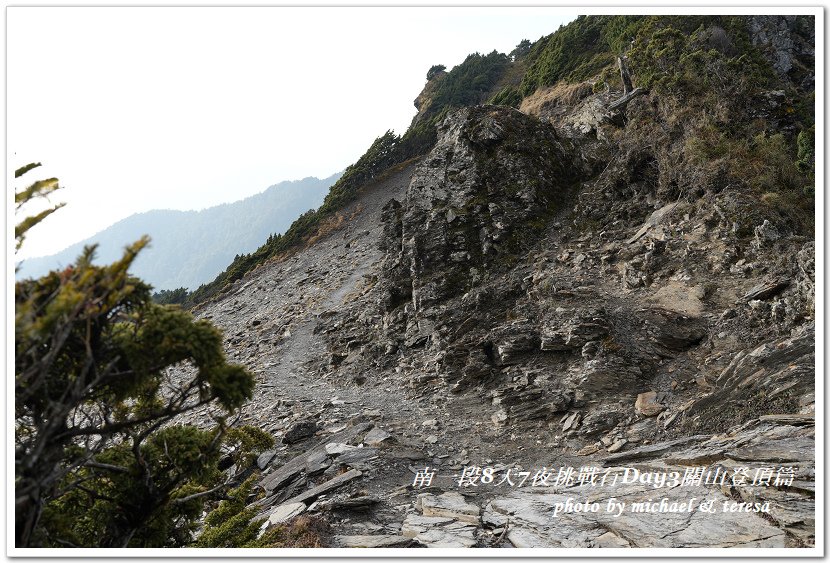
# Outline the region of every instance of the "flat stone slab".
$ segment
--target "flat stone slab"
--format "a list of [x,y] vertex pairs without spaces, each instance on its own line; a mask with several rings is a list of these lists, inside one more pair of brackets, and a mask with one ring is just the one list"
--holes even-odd
[[374,425],[370,423],[362,423],[345,429],[329,437],[323,442],[292,459],[278,469],[264,477],[259,483],[269,494],[285,485],[305,469],[309,459],[314,458],[321,453],[325,454],[325,446],[330,443],[347,443],[359,435],[370,430]]
[[773,463],[795,463],[813,462],[815,454],[815,442],[808,437],[771,441],[766,443],[744,446],[725,453],[726,457],[739,461],[749,461]]
[[675,448],[704,440],[710,438],[710,435],[697,435],[648,445],[606,456],[603,460],[607,463],[616,463],[622,461],[626,461],[651,458],[656,457]]
[[401,536],[393,535],[341,535],[334,538],[337,545],[348,548],[373,548],[396,547],[406,547],[412,543],[412,539]]
[[627,240],[627,244],[632,244],[638,240],[652,228],[658,225],[669,216],[678,203],[671,203],[653,212],[642,226],[632,237]]
[[755,300],[763,300],[771,298],[781,292],[788,287],[790,283],[789,280],[777,280],[777,281],[761,283],[753,287],[743,296],[746,301]]
[[479,516],[480,510],[478,506],[467,503],[463,496],[459,493],[451,491],[437,496],[427,493],[423,494],[419,496],[418,503],[424,516],[446,517],[477,525],[479,522]]
[[762,422],[769,422],[778,424],[782,424],[798,426],[803,425],[815,425],[815,416],[812,414],[772,414],[768,415],[761,415],[758,419]]
[[337,488],[362,475],[362,472],[356,469],[352,469],[328,481],[294,497],[286,501],[284,504],[304,502],[312,500],[329,491]]
[[343,443],[332,442],[325,445],[325,450],[326,454],[334,456],[339,455],[346,452],[357,449],[357,446],[353,446]]
[[613,532],[609,531],[599,536],[593,540],[593,547],[602,548],[630,548],[631,546],[628,542]]
[[379,428],[376,427],[369,431],[364,438],[363,443],[369,446],[379,446],[385,442],[389,442],[392,438],[391,434]]
[[283,504],[277,507],[272,511],[267,520],[266,527],[268,527],[282,523],[305,512],[306,508],[306,503],[298,502]]
[[459,522],[452,518],[421,516],[414,514],[409,514],[402,524],[402,536],[416,540],[415,541],[427,547],[440,548],[466,548],[473,547],[476,543],[474,535],[477,526],[467,523]]

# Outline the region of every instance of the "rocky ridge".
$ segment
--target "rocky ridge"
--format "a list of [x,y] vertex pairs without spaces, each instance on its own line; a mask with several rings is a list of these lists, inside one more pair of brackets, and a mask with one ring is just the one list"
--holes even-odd
[[[197,313],[225,329],[228,355],[255,371],[261,384],[240,420],[270,430],[282,443],[259,459],[261,497],[255,501],[266,528],[303,513],[323,514],[335,531],[330,544],[349,547],[798,547],[814,545],[815,415],[814,243],[732,186],[700,196],[676,191],[655,158],[617,141],[619,124],[605,114],[614,93],[589,94],[570,106],[547,105],[532,116],[504,107],[483,106],[452,111],[440,126],[437,146],[423,159],[374,182],[344,213],[348,221],[303,251],[257,270]],[[707,498],[715,507],[768,503],[767,512],[579,513],[552,514],[551,507],[568,502],[682,503]],[[675,473],[684,477],[699,468],[748,477],[738,482],[698,479],[671,486],[625,481],[624,474]],[[525,472],[534,484],[510,485],[511,476]],[[639,99],[627,109],[629,117],[650,109]],[[785,479],[755,481],[769,469]]]

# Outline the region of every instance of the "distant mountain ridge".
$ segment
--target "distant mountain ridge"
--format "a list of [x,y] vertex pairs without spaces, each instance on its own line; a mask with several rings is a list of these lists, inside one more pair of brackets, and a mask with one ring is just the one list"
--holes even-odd
[[146,234],[151,237],[151,245],[141,253],[133,265],[132,273],[153,285],[156,290],[172,289],[183,287],[191,290],[212,279],[228,265],[237,254],[251,252],[263,243],[271,234],[284,232],[296,218],[310,209],[315,209],[321,205],[330,187],[343,173],[338,173],[324,179],[310,177],[295,181],[285,181],[271,186],[262,192],[242,200],[197,211],[154,210],[133,215],[122,220],[102,231],[51,256],[24,259],[21,263],[16,278],[38,277],[52,270],[72,264],[85,246],[98,243],[95,262],[104,264],[113,262],[121,256],[124,246]]

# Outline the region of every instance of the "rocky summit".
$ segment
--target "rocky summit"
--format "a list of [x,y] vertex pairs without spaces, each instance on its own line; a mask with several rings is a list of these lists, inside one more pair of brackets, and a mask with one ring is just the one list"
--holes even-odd
[[[303,514],[324,518],[332,530],[325,544],[334,547],[809,547],[815,544],[815,248],[811,217],[785,206],[784,188],[754,185],[767,170],[758,162],[749,177],[732,135],[711,133],[730,119],[767,123],[755,147],[778,131],[796,131],[791,102],[772,85],[744,99],[719,90],[711,99],[723,104],[696,115],[691,111],[706,94],[686,75],[681,86],[647,81],[634,52],[629,65],[644,91],[636,95],[596,81],[534,90],[515,106],[474,104],[447,110],[439,120],[431,151],[374,175],[339,213],[341,220],[299,249],[263,264],[194,310],[224,330],[227,355],[256,373],[259,387],[239,420],[273,433],[279,445],[258,459],[258,494],[252,503],[267,528]],[[798,62],[808,47],[792,19],[752,19],[745,44],[757,38],[778,79],[801,88],[811,84]],[[739,41],[712,25],[699,39],[728,54]],[[438,81],[450,79],[441,72],[418,99],[424,108]]]

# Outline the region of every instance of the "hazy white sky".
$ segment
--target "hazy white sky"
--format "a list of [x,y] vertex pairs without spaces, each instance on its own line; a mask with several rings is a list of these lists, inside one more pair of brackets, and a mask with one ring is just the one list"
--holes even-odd
[[452,68],[472,52],[509,51],[524,38],[535,40],[574,18],[555,8],[123,8],[7,7],[7,146],[10,170],[34,160],[45,166],[23,178],[28,181],[56,175],[65,187],[52,198],[68,205],[32,231],[17,258],[54,253],[133,213],[157,208],[198,209],[247,197],[283,180],[328,176],[354,162],[377,136],[390,129],[403,134],[415,112],[413,101],[423,87],[429,66],[440,63]]

